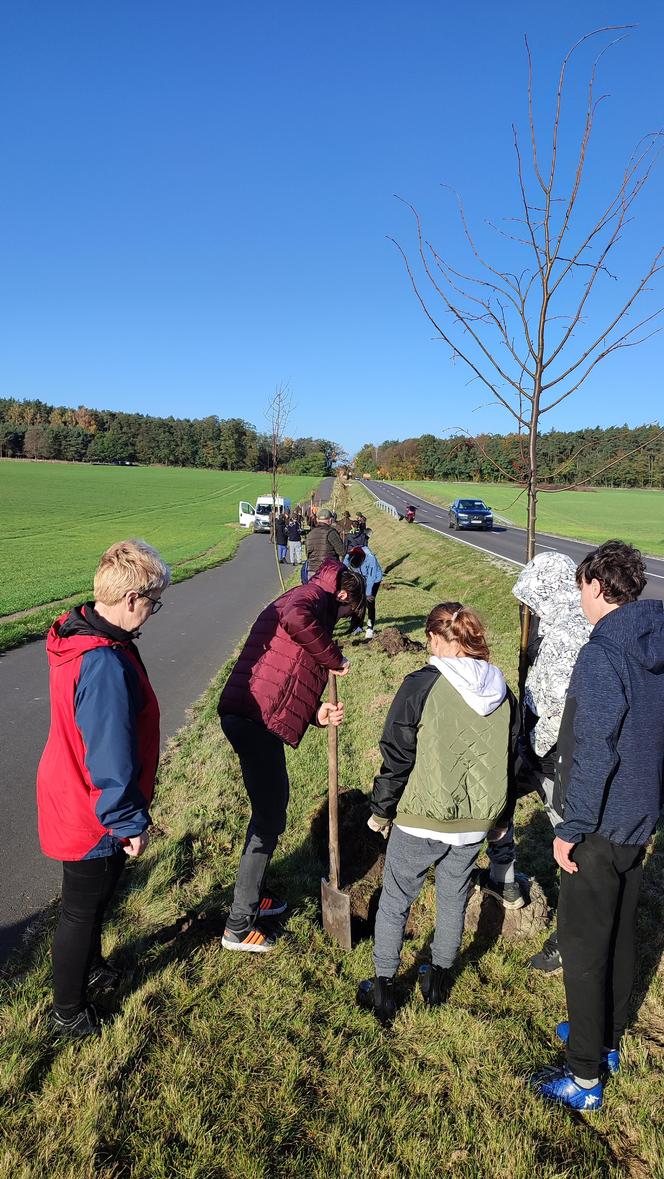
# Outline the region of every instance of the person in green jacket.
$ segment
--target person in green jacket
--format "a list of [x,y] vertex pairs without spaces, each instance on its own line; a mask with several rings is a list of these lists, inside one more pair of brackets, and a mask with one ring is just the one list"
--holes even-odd
[[431,652],[428,664],[405,678],[388,712],[380,744],[383,763],[372,790],[370,828],[389,837],[382,890],[376,922],[374,955],[375,977],[361,982],[357,1000],[385,1024],[390,1024],[396,1013],[394,986],[408,915],[431,866],[435,865],[437,916],[431,964],[420,967],[419,981],[425,1001],[434,1006],[444,1001],[449,989],[449,974],[461,942],[468,892],[475,863],[489,830],[495,839],[512,786],[514,754],[519,726],[518,707],[501,671],[490,662],[485,628],[475,611],[455,601],[437,605],[426,620],[425,629]]

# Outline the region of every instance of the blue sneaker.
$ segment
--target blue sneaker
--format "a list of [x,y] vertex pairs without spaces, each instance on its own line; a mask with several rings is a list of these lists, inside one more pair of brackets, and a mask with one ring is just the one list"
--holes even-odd
[[[615,1075],[620,1070],[620,1050],[614,1049],[602,1054],[600,1062],[600,1068],[611,1075]],[[569,1021],[562,1021],[556,1027],[556,1034],[558,1038],[563,1044],[567,1045],[569,1038]]]
[[567,1067],[562,1068],[548,1067],[534,1074],[530,1079],[530,1087],[540,1096],[550,1101],[558,1103],[577,1110],[596,1110],[601,1108],[603,1099],[603,1086],[601,1082],[589,1089],[583,1087],[576,1082],[572,1073]]

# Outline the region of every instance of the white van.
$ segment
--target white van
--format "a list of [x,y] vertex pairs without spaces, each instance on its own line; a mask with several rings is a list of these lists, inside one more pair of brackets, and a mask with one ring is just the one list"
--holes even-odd
[[291,511],[291,500],[277,495],[273,501],[272,495],[257,497],[255,508],[247,501],[241,501],[239,505],[239,522],[244,527],[253,527],[254,532],[270,533],[270,516],[275,504],[278,512]]

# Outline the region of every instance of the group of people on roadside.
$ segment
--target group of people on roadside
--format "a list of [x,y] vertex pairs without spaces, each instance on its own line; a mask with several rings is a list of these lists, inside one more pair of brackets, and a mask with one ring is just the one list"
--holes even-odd
[[[375,933],[374,976],[360,984],[357,1001],[389,1025],[398,1011],[394,987],[408,914],[430,868],[436,867],[437,920],[430,961],[419,972],[424,1001],[432,1007],[448,998],[478,855],[488,840],[490,867],[478,882],[502,904],[524,903],[514,869],[514,813],[518,795],[537,790],[554,826],[554,856],[562,871],[556,944],[544,951],[561,957],[569,1017],[555,1029],[567,1048],[566,1064],[537,1073],[531,1084],[542,1097],[585,1110],[602,1105],[604,1075],[617,1071],[633,980],[635,913],[645,851],[662,809],[664,726],[654,722],[664,707],[664,618],[661,602],[638,600],[647,580],[641,555],[630,546],[614,540],[589,553],[577,568],[558,553],[541,553],[523,570],[513,591],[534,613],[523,716],[500,670],[491,662],[485,626],[471,606],[445,601],[431,611],[424,625],[431,656],[424,667],[406,677],[389,709],[380,743],[382,765],[371,794],[370,828],[389,838]],[[54,1024],[63,1036],[98,1033],[101,1021],[89,997],[118,985],[117,971],[101,957],[101,923],[127,859],[145,850],[158,749],[158,708],[134,641],[169,585],[169,571],[155,551],[142,542],[123,542],[104,553],[96,575],[94,600],[58,618],[48,637],[52,723],[37,782],[43,852],[63,862],[63,904],[53,943]],[[251,812],[222,943],[226,950],[267,953],[277,944],[273,918],[284,915],[288,904],[267,887],[266,872],[286,822],[289,788],[284,746],[297,747],[309,726],[341,725],[345,706],[320,703],[329,672],[344,677],[351,668],[333,634],[339,620],[363,618],[371,585],[353,545],[343,560],[323,552],[308,581],[284,593],[259,614],[222,692],[218,708],[222,730],[238,756]]]

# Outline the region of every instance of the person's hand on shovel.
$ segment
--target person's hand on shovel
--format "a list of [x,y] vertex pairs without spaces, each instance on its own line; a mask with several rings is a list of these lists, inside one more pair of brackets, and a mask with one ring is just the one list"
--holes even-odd
[[335,676],[345,676],[349,672],[350,668],[350,661],[344,657],[341,667],[338,669],[331,669],[331,673]]
[[335,704],[328,702],[320,704],[317,715],[318,724],[322,727],[326,727],[330,725],[337,727],[343,722],[344,716],[344,705],[342,701]]

